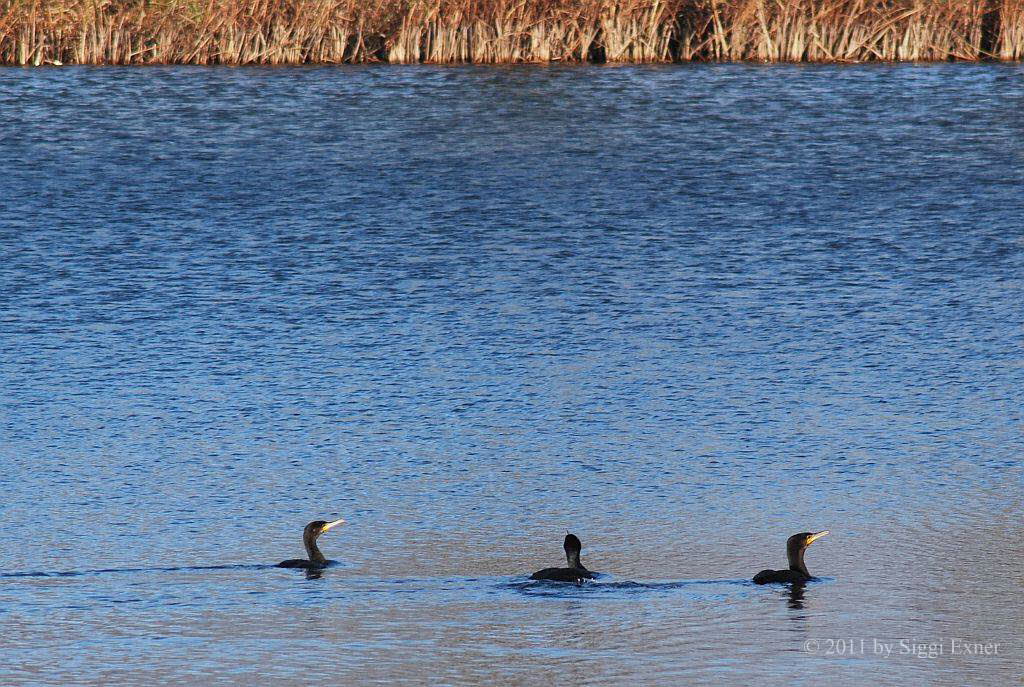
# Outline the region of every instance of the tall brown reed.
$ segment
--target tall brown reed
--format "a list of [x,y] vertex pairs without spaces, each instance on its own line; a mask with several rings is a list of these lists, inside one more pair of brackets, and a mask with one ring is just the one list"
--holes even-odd
[[389,4],[374,5],[353,0],[72,0],[12,0],[0,19],[0,62],[19,64],[65,63],[88,64],[178,63],[281,64],[307,62],[369,61],[381,57],[383,43],[377,26],[385,22]]
[[397,63],[616,62],[660,62],[687,60],[827,61],[1024,59],[1024,0],[0,0],[0,64],[116,64],[171,63],[278,64],[388,61]]
[[670,47],[676,28],[675,16],[681,3],[677,0],[548,0],[541,1],[493,0],[487,3],[469,0],[413,0],[398,29],[388,41],[387,57],[392,62],[450,63],[455,62],[494,63],[584,61],[598,57],[611,62],[657,62],[675,59]]
[[999,39],[997,43],[997,53],[999,58],[1003,60],[1019,60],[1024,59],[1024,0],[1003,0],[1000,15],[1000,22]]
[[709,28],[708,50],[712,59],[733,60],[839,62],[882,60],[935,60],[958,59],[976,60],[982,57],[982,20],[985,9],[984,0],[895,0],[888,2],[873,0],[738,0],[730,3],[708,0]]

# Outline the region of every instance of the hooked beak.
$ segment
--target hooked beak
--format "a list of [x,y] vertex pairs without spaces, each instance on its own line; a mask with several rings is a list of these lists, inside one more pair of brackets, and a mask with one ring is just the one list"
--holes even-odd
[[333,528],[337,526],[345,523],[345,519],[339,519],[334,521],[330,522],[323,526],[321,533],[326,532]]
[[828,530],[826,530],[812,534],[813,535],[807,539],[807,545],[811,544],[816,540],[830,533]]

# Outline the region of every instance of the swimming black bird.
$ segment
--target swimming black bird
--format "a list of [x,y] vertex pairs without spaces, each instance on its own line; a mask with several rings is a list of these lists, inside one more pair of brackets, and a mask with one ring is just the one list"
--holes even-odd
[[574,534],[567,533],[563,546],[566,556],[568,567],[562,568],[547,568],[536,572],[531,575],[530,579],[570,582],[580,585],[584,579],[592,579],[596,577],[595,573],[589,570],[580,562],[581,542]]
[[331,522],[319,520],[311,522],[305,526],[303,534],[303,542],[309,559],[290,559],[279,563],[276,567],[291,568],[321,569],[332,563],[326,559],[317,546],[316,541],[320,535],[345,522],[342,518]]
[[787,541],[787,553],[789,568],[785,570],[762,570],[753,577],[753,582],[757,584],[778,583],[803,583],[813,579],[804,563],[804,552],[811,543],[830,533],[826,530],[815,533],[806,532],[793,535]]

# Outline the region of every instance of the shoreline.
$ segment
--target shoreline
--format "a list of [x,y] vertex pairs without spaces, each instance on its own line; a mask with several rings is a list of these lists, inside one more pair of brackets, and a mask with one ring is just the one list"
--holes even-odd
[[817,63],[824,64],[1019,61],[1024,58],[1024,0],[521,0],[379,0],[374,7],[358,0],[199,0],[49,0],[13,0],[0,18],[0,66],[118,65],[193,65],[486,64]]

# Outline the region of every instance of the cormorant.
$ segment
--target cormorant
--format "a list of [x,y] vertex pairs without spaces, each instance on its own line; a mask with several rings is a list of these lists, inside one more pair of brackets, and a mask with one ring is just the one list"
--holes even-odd
[[806,532],[793,535],[787,541],[787,553],[789,568],[785,570],[762,570],[753,577],[753,582],[757,584],[778,583],[803,583],[813,579],[804,563],[804,552],[811,543],[830,533],[826,530],[815,533]]
[[566,556],[568,567],[562,568],[547,568],[536,572],[531,575],[530,579],[569,582],[581,584],[583,579],[591,579],[596,577],[595,573],[587,569],[580,561],[581,542],[574,534],[567,533],[563,546]]
[[326,559],[317,546],[316,541],[320,535],[345,522],[342,518],[331,522],[319,520],[311,522],[305,526],[303,534],[303,542],[309,559],[290,559],[279,563],[276,567],[293,568],[316,569],[324,568],[331,562]]

